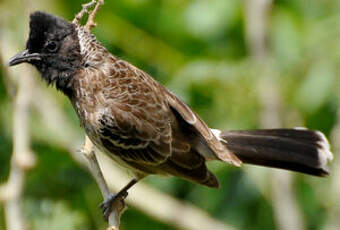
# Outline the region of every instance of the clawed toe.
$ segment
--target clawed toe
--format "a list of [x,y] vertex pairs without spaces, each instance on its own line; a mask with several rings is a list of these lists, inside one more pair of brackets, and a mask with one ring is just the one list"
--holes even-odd
[[116,202],[120,201],[124,202],[124,200],[127,196],[128,194],[126,191],[125,193],[111,194],[99,205],[101,206],[99,206],[103,213],[104,219],[107,221],[110,214],[111,214],[112,210],[113,207]]
[[100,205],[101,206],[99,206],[102,211],[104,219],[107,221],[109,216],[111,212],[112,207],[111,202],[108,202],[111,200],[107,200],[103,201]]
[[[115,205],[119,205],[119,208],[124,208],[124,201],[128,194],[127,190],[133,186],[134,184],[138,182],[138,180],[134,178],[122,189],[116,194],[111,194],[106,198],[105,198],[104,202],[101,203],[99,207],[100,207],[103,213],[104,219],[107,221]],[[117,204],[116,202],[122,202]],[[122,210],[118,210],[119,212]]]

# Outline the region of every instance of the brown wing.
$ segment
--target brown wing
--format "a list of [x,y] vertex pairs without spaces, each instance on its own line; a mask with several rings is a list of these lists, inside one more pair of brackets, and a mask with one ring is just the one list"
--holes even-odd
[[109,81],[108,87],[104,87],[101,91],[103,97],[109,102],[109,106],[105,105],[102,113],[99,117],[101,140],[103,146],[124,160],[144,164],[159,164],[165,161],[171,154],[172,135],[170,121],[170,112],[164,96],[157,83],[143,72],[139,70],[127,63],[119,60],[112,66],[105,69],[106,81]]
[[215,154],[218,159],[228,162],[236,166],[240,166],[242,162],[229,150],[220,142],[212,132],[210,128],[202,121],[198,115],[194,112],[183,102],[175,95],[169,91],[165,87],[164,89],[167,93],[167,98],[169,105],[175,112],[179,114],[180,118],[184,120],[190,128],[196,132],[196,138],[201,140],[195,141],[206,147],[212,150],[213,154]]
[[[112,133],[120,134],[119,136],[125,135],[129,140],[135,138],[145,141],[149,141],[148,144],[144,143],[140,145],[145,147],[143,155],[139,151],[130,149],[129,153],[122,154],[122,158],[127,158],[133,160],[137,159],[146,163],[158,163],[168,158],[171,154],[171,147],[175,144],[174,148],[180,141],[172,143],[172,129],[170,120],[173,115],[173,110],[177,111],[186,123],[195,129],[198,138],[202,138],[202,143],[216,155],[218,159],[240,166],[241,161],[222,144],[215,136],[208,127],[189,107],[173,94],[164,87],[159,84],[152,78],[142,71],[126,62],[120,60],[115,63],[114,69],[109,68],[107,72],[111,73],[110,84],[112,86],[103,92],[107,99],[112,99],[112,111],[108,111],[108,115],[112,114],[116,123],[114,126],[120,131],[113,130]],[[173,153],[173,162],[184,165],[184,158],[193,159],[190,155],[194,156],[196,154],[188,154],[192,151],[190,150],[185,153],[179,154]],[[158,160],[150,161],[143,160],[150,158]],[[157,157],[154,152],[158,153],[162,157]],[[149,157],[144,156],[146,153]],[[198,165],[202,162],[198,161]]]
[[[152,137],[148,135],[149,137],[145,136],[145,132],[142,136],[139,130],[147,127],[144,125],[135,128],[131,128],[135,131],[129,130],[121,130],[122,126],[118,125],[122,120],[117,123],[111,119],[114,116],[111,114],[110,119],[104,114],[100,120],[101,124],[100,131],[100,139],[104,147],[114,154],[118,156],[122,159],[126,161],[134,161],[135,163],[146,164],[153,164],[157,165],[163,162],[167,159],[170,154],[171,143],[161,142],[157,141],[160,135]],[[134,126],[133,122],[131,125]]]

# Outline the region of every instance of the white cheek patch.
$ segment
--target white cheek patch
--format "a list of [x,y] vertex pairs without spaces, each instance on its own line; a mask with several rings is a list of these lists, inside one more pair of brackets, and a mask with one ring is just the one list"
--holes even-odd
[[84,36],[84,31],[83,31],[80,29],[77,30],[78,34],[78,40],[79,38],[80,51],[83,56],[86,52],[86,41],[84,41],[85,34]]

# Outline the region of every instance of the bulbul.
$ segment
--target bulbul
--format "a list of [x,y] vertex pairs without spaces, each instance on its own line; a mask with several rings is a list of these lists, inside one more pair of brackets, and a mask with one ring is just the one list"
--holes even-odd
[[9,62],[10,66],[26,62],[36,67],[47,84],[52,84],[69,98],[87,135],[97,148],[120,164],[132,170],[135,178],[118,193],[103,203],[104,213],[107,217],[112,202],[120,196],[125,196],[129,188],[139,180],[151,174],[173,175],[208,187],[217,188],[219,183],[215,175],[206,168],[206,161],[217,160],[239,166],[245,163],[291,170],[317,176],[325,176],[329,174],[326,165],[333,157],[327,140],[321,132],[304,129],[277,129],[234,131],[222,131],[209,128],[196,113],[176,96],[146,73],[129,63],[118,58],[107,51],[88,30],[80,25],[66,21],[62,18],[38,11],[30,14],[30,29],[26,50],[14,56]]

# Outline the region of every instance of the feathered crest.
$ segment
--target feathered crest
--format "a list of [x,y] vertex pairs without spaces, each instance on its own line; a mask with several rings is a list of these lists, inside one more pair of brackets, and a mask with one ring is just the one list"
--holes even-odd
[[[28,49],[31,51],[38,52],[43,46],[45,41],[52,37],[55,39],[60,40],[73,31],[73,24],[60,17],[55,16],[41,11],[35,11],[30,16],[30,32],[26,47]],[[56,34],[57,30],[59,32]]]

